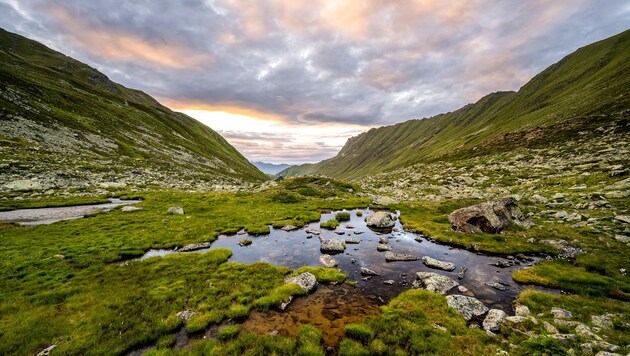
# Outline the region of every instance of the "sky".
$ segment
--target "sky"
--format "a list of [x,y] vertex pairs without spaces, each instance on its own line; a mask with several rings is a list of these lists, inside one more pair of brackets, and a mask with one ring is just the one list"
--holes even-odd
[[0,0],[0,27],[24,35],[96,68],[118,83],[145,91],[170,108],[188,114],[219,132],[250,160],[293,164],[318,161],[335,155],[349,137],[376,127],[453,111],[494,91],[517,90],[536,74],[578,48],[624,31],[630,23],[630,0],[501,0],[430,1],[426,0],[255,0],[99,0]]

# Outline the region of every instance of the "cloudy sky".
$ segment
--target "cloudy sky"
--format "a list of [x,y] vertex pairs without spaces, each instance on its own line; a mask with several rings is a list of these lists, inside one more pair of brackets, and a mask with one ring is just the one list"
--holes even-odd
[[173,109],[187,113],[218,131],[250,159],[278,163],[311,162],[334,156],[348,137],[375,127],[454,110],[491,92],[501,90],[517,90],[535,74],[577,48],[626,30],[630,21],[630,1],[626,0],[466,0],[458,1],[434,0],[329,0],[181,0],[0,0],[0,27],[32,38],[95,67],[119,83],[145,91]]

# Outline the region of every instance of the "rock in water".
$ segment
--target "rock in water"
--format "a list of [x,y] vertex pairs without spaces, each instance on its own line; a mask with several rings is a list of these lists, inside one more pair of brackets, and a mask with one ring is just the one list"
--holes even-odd
[[211,244],[210,242],[204,242],[202,243],[197,243],[188,245],[178,250],[180,252],[187,252],[194,251],[202,249],[210,248]]
[[466,319],[467,321],[473,318],[473,317],[480,316],[488,312],[488,308],[480,301],[475,298],[461,295],[450,295],[446,297],[448,306],[454,309]]
[[402,253],[398,253],[386,252],[385,254],[385,258],[387,262],[400,261],[416,261],[420,258],[414,255]]
[[386,244],[379,243],[378,245],[377,243],[377,251],[391,251],[393,248],[390,246]]
[[331,267],[335,267],[338,265],[338,261],[329,255],[321,255],[319,259],[320,263],[326,267],[331,268]]
[[338,239],[334,238],[329,239],[319,236],[320,242],[320,251],[325,252],[342,252],[345,250],[346,246],[344,242]]
[[512,224],[526,228],[532,227],[533,223],[529,218],[523,215],[513,198],[502,198],[456,210],[448,216],[449,221],[452,225],[454,230],[465,233],[476,232],[495,233],[499,233],[507,228]]
[[281,228],[281,230],[289,232],[289,231],[293,231],[299,229],[299,227],[292,225],[286,225]]
[[497,309],[491,309],[488,313],[483,322],[483,329],[489,331],[494,332],[498,332],[500,329],[501,324],[502,324],[507,316],[507,314],[501,310]]
[[436,273],[430,272],[418,272],[416,274],[418,279],[422,284],[426,290],[442,294],[446,294],[450,290],[455,287],[459,285],[459,283],[450,278]]
[[466,274],[467,268],[465,267],[460,267],[460,270],[458,274],[458,279],[463,279],[465,276],[465,272]]
[[359,244],[360,242],[360,240],[350,238],[346,238],[345,241],[346,244]]
[[311,272],[306,272],[299,275],[299,276],[285,278],[285,284],[293,283],[297,284],[302,288],[308,292],[312,291],[317,287],[318,283],[316,278]]
[[169,207],[167,211],[169,214],[173,214],[184,215],[184,209],[178,206],[173,206],[175,207]]
[[395,218],[393,214],[386,212],[380,211],[374,213],[370,215],[365,218],[367,226],[371,227],[384,229],[393,227],[395,224]]
[[361,275],[368,276],[379,276],[379,274],[373,270],[370,269],[365,267],[361,267]]
[[423,262],[426,266],[433,268],[441,269],[447,271],[451,271],[455,270],[456,266],[455,264],[448,262],[441,261],[430,257],[429,256],[425,256],[421,258]]

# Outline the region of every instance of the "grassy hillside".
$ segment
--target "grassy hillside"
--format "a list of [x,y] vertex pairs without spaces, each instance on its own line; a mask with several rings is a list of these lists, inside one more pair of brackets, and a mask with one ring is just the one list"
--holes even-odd
[[507,133],[530,130],[575,118],[615,114],[630,109],[630,30],[618,35],[579,49],[537,75],[517,92],[501,92],[490,94],[473,104],[469,104],[456,111],[421,120],[412,120],[400,124],[374,129],[350,139],[336,157],[315,164],[289,168],[284,174],[295,175],[322,174],[338,178],[353,179],[447,156],[458,155],[472,150]]
[[186,115],[171,111],[143,92],[126,88],[109,80],[105,75],[88,66],[36,42],[0,29],[0,166],[0,187],[13,179],[36,179],[43,189],[97,185],[101,182],[122,182],[126,184],[168,185],[176,186],[187,180],[209,185],[237,183],[266,180],[266,176],[252,165],[234,148],[216,132]]

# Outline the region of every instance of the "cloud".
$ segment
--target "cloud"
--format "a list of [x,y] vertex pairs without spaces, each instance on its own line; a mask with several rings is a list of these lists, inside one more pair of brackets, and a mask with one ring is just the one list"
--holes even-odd
[[516,90],[534,75],[577,48],[626,30],[630,15],[626,0],[595,1],[573,0],[551,2],[542,0],[469,1],[391,0],[270,0],[252,1],[242,0],[128,1],[34,0],[28,1],[0,0],[0,21],[9,31],[16,31],[90,64],[122,84],[143,90],[178,109],[199,109],[238,113],[305,130],[315,125],[342,124],[365,129],[454,110],[493,91]]

